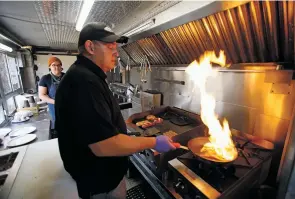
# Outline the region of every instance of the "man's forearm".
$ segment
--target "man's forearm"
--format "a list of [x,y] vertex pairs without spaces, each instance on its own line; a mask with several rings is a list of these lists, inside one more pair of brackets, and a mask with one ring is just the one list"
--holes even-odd
[[132,137],[122,134],[118,134],[120,135],[115,136],[103,141],[93,144],[89,145],[93,153],[97,156],[126,156],[147,149],[154,148],[156,143],[156,138],[150,137],[151,138],[143,137]]
[[47,95],[40,95],[39,98],[44,101],[48,103],[53,104],[55,103],[55,100],[51,98]]

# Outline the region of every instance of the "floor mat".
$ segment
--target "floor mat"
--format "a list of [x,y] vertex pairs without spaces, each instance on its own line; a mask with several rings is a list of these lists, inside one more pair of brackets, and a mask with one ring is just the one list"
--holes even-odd
[[126,199],[148,199],[145,195],[144,190],[143,192],[142,184],[141,184],[139,185],[138,185],[132,188],[127,191],[127,195]]
[[126,187],[127,191],[132,188],[142,183],[142,181],[138,179],[130,178],[125,177]]

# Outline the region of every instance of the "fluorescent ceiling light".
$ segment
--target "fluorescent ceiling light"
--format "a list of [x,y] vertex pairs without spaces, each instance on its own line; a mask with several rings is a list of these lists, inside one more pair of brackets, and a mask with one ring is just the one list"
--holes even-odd
[[7,37],[0,33],[0,37],[4,38],[4,39],[8,40],[13,43],[20,47],[23,47],[21,45]]
[[77,31],[81,31],[84,24],[89,14],[94,3],[94,0],[84,0],[83,3],[82,8],[79,14],[78,20],[76,24],[76,29]]
[[150,20],[146,22],[131,30],[123,34],[123,35],[128,37],[138,33],[142,32],[148,28],[155,24],[155,19],[151,19],[153,20]]
[[12,48],[5,45],[1,43],[0,44],[0,50],[9,51],[7,52],[11,52],[14,50]]

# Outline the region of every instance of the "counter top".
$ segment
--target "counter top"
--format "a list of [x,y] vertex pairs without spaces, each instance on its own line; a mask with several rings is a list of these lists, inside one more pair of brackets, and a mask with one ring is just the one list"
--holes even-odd
[[[10,128],[13,130],[12,131],[20,128],[28,126],[32,126],[36,127],[36,131],[34,132],[37,136],[37,139],[33,142],[38,142],[48,140],[49,138],[49,133],[50,117],[47,111],[43,112],[38,114],[40,115],[35,115],[30,118],[31,119],[26,122],[20,123],[13,123],[9,122],[2,128]],[[0,151],[3,150],[7,149],[6,147],[7,143],[12,139],[8,136],[6,136],[3,142],[3,145],[0,146]]]
[[8,198],[11,199],[60,199],[60,198],[67,199],[79,199],[75,182],[71,177],[65,170],[60,156],[58,146],[57,139],[52,139],[54,140],[50,140],[29,145],[15,181]]
[[[59,152],[58,144],[57,139],[49,140],[28,145],[26,153],[14,182],[13,186],[9,195],[8,199],[54,199],[79,199],[75,182],[71,177],[65,170]],[[136,107],[134,108],[126,109],[121,111],[125,120],[131,115],[138,112],[142,112],[140,107]],[[47,131],[48,136],[48,127],[46,127]]]

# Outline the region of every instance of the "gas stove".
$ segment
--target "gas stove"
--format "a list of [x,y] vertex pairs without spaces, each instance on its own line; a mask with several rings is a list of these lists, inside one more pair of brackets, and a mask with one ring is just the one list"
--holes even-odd
[[0,198],[3,199],[8,198],[8,196],[10,192],[18,172],[27,149],[27,146],[20,146],[22,147],[13,148],[5,150],[0,152]]
[[[263,148],[263,146],[269,147],[264,144],[264,140],[256,146],[250,140],[254,140],[254,136],[231,129],[234,141],[239,152],[238,158],[231,164],[207,164],[194,156],[191,152],[181,149],[176,150],[160,154],[152,150],[145,150],[141,152],[133,154],[130,159],[133,164],[146,180],[163,199],[188,199],[207,198],[211,199],[220,198],[237,198],[242,199],[247,193],[262,184],[268,176],[273,151]],[[129,130],[139,132],[140,136],[144,136],[144,130],[134,125],[138,121],[143,120],[146,116],[151,114],[164,119],[163,123],[151,128],[155,128],[160,132],[152,136],[160,135],[169,130],[171,130],[177,133],[171,140],[185,146],[192,138],[208,136],[208,128],[202,123],[199,115],[174,107],[164,107],[131,115],[126,122],[127,126]]]
[[185,198],[191,199],[200,198],[211,198],[209,199],[218,198],[247,198],[247,194],[250,190],[264,182],[267,177],[271,160],[271,151],[258,147],[255,145],[247,142],[245,147],[245,141],[237,140],[237,144],[242,147],[238,148],[239,154],[238,158],[232,164],[217,164],[213,163],[209,164],[202,161],[189,152],[179,156],[168,162],[169,168],[172,172],[172,178],[174,190],[175,192]]

